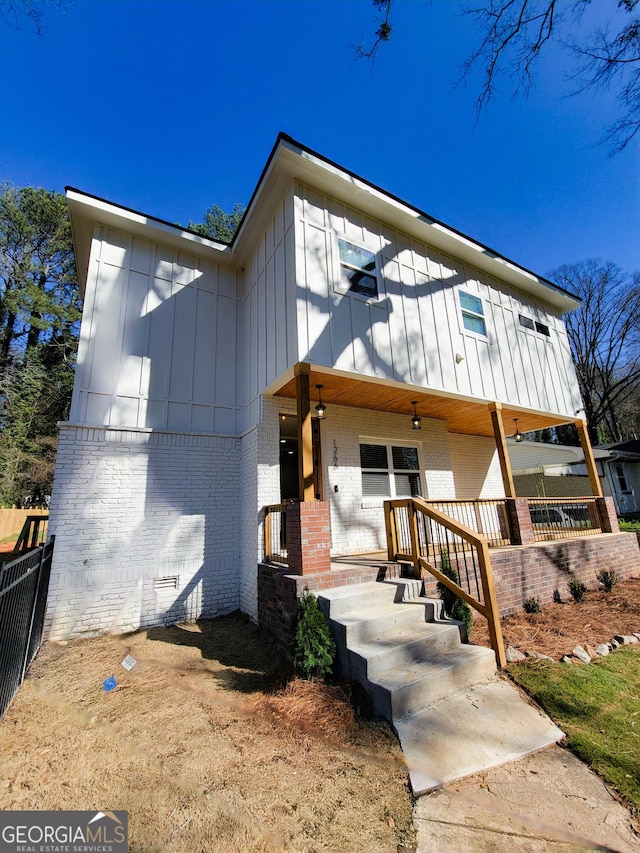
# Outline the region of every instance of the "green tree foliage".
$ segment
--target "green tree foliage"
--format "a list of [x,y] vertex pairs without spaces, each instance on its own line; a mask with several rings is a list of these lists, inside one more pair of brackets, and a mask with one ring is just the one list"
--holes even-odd
[[188,228],[203,236],[224,243],[230,243],[235,235],[245,211],[245,206],[238,202],[231,212],[227,213],[221,209],[218,205],[214,205],[207,210],[205,214],[203,223],[197,223],[189,222]]
[[0,501],[19,504],[26,495],[40,496],[50,492],[57,441],[57,421],[66,418],[72,391],[80,314],[80,299],[66,201],[61,194],[31,187],[17,188],[5,183],[0,190]]
[[328,621],[319,609],[316,598],[306,589],[298,602],[297,624],[295,638],[294,660],[295,668],[308,678],[323,677],[331,671],[335,655],[335,645],[330,635]]
[[[640,129],[640,0],[514,0],[480,0],[465,12],[475,17],[478,27],[478,45],[463,65],[463,80],[477,70],[481,73],[481,87],[477,102],[479,111],[492,98],[498,78],[506,78],[515,89],[516,94],[532,87],[534,67],[552,43],[571,54],[576,63],[572,77],[577,83],[577,91],[609,88],[618,93],[619,117],[604,135],[614,152],[624,149]],[[398,0],[371,0],[378,14],[378,28],[371,46],[356,48],[357,55],[374,59],[379,48],[390,40],[392,31],[391,14]],[[604,26],[598,18],[592,26],[587,18],[591,6],[599,12],[605,7],[609,20]],[[576,25],[582,25],[580,41],[575,39]]]

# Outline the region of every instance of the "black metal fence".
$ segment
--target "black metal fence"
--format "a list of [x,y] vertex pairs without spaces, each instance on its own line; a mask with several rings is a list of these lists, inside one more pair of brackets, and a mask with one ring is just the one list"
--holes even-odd
[[41,645],[54,541],[52,536],[49,542],[22,556],[0,566],[0,717],[2,716],[18,690],[32,661]]

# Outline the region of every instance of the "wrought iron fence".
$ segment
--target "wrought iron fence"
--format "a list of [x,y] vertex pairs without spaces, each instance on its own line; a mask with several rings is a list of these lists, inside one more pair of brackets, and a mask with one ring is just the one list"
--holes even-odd
[[52,536],[50,541],[23,556],[5,563],[0,568],[0,716],[2,716],[19,688],[32,661],[41,645],[54,541]]
[[528,500],[535,541],[543,541],[558,538],[577,538],[602,532],[602,523],[596,498],[582,498],[536,499],[532,498]]

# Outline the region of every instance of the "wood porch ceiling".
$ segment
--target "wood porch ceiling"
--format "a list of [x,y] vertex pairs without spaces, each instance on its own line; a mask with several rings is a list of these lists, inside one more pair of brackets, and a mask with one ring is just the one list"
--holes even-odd
[[[453,398],[412,389],[404,389],[361,378],[349,378],[332,374],[325,374],[312,369],[310,375],[310,389],[313,408],[318,399],[315,385],[322,384],[322,400],[328,407],[332,404],[402,414],[409,418],[413,413],[412,401],[417,399],[417,412],[420,417],[446,420],[448,432],[493,437],[494,435],[488,401],[478,401]],[[505,430],[508,436],[515,432],[514,418],[518,418],[518,426],[521,432],[537,430],[573,421],[573,419],[560,416],[507,407],[503,403],[502,415]],[[296,382],[292,379],[275,392],[275,397],[296,398]]]

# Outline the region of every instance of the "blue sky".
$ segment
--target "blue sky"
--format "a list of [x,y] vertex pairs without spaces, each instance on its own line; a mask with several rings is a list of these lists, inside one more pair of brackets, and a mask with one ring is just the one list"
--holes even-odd
[[[477,124],[474,107],[480,79],[455,87],[462,63],[478,40],[475,22],[459,12],[475,4],[466,0],[396,0],[392,41],[382,49],[374,66],[354,59],[353,45],[376,29],[371,0],[72,0],[65,16],[49,14],[46,34],[38,37],[26,23],[18,31],[0,24],[0,179],[60,190],[67,184],[173,222],[199,221],[210,204],[231,209],[236,201],[247,202],[279,130],[543,276],[560,265],[594,257],[611,260],[629,272],[640,268],[640,139],[614,158],[597,140],[617,114],[613,94],[595,90],[567,99],[569,66],[562,53],[554,49],[539,67],[530,97],[513,99],[508,79]],[[599,11],[616,6],[614,0],[600,0]]]

